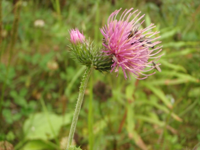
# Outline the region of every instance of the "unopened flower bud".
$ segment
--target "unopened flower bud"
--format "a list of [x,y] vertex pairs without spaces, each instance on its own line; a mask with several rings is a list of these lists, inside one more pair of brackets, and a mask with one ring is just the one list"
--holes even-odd
[[95,47],[91,41],[90,40],[86,40],[83,34],[78,31],[80,30],[76,29],[72,29],[71,31],[70,29],[70,42],[72,43],[70,47],[71,51],[71,54],[74,59],[78,60],[79,63],[88,67],[95,67],[93,68],[101,72],[106,72],[111,70],[112,61],[112,57],[106,55],[102,52],[100,48]]
[[71,43],[76,44],[80,42],[81,43],[83,43],[85,40],[85,38],[83,34],[81,33],[80,32],[78,29],[72,29],[70,32],[70,39]]

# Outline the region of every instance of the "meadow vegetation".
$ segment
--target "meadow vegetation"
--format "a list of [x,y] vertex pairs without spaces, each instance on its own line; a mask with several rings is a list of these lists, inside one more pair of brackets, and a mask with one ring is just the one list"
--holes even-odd
[[86,92],[75,134],[74,143],[83,150],[153,150],[174,150],[200,148],[200,112],[200,35],[200,1],[196,0],[84,0],[30,0],[0,0],[0,8],[1,12],[0,19],[1,24],[0,39],[0,150],[12,149],[19,150],[57,150],[65,148],[76,101],[81,78],[85,68],[71,58],[69,51],[69,29],[78,28],[86,37],[91,39],[98,48],[102,46],[102,36],[99,29],[104,26],[110,13],[119,8],[131,8],[138,9],[145,14],[143,27],[149,26],[151,22],[155,24],[162,41],[164,55],[159,61],[162,72],[158,72],[144,80],[138,80],[133,77],[125,80],[121,71],[117,78],[115,73],[101,73],[93,70]]

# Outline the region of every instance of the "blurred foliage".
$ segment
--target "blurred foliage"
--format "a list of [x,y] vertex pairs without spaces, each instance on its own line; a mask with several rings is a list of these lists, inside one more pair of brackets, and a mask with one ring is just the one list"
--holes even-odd
[[[160,60],[162,72],[159,72],[145,80],[139,81],[133,78],[125,81],[122,71],[117,78],[115,73],[104,74],[94,71],[91,79],[93,86],[86,90],[85,97],[77,127],[74,143],[82,149],[92,149],[96,150],[111,149],[117,150],[154,149],[191,149],[199,146],[200,138],[200,86],[199,82],[200,76],[199,70],[200,66],[200,1],[196,0],[130,0],[104,0],[100,1],[86,0],[36,0],[32,1],[24,0],[2,0],[2,20],[3,26],[1,35],[2,39],[0,54],[0,98],[1,104],[0,141],[6,141],[8,145],[22,150],[63,149],[66,145],[66,139],[69,131],[71,118],[77,98],[80,81],[84,68],[74,61],[69,54],[69,29],[78,28],[88,37],[95,41],[96,46],[101,46],[102,36],[99,30],[105,23],[110,13],[119,8],[129,8],[133,7],[140,10],[146,14],[144,27],[152,22],[156,24],[156,30],[160,30],[164,56]],[[16,15],[16,8],[20,13]],[[93,101],[89,100],[93,95]]]

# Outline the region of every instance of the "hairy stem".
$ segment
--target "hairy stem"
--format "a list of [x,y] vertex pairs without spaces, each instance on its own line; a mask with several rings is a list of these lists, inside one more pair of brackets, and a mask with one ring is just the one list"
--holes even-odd
[[84,96],[84,93],[87,86],[88,81],[92,71],[92,66],[91,68],[87,68],[83,76],[79,91],[79,94],[77,102],[75,109],[75,110],[71,126],[69,135],[68,139],[67,148],[66,150],[69,150],[69,148],[72,142],[74,135],[76,127],[76,126],[78,119],[80,111]]

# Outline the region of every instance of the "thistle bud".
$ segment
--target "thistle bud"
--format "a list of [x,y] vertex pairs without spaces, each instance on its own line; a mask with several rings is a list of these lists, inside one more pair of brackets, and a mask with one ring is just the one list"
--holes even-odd
[[74,44],[81,43],[83,43],[85,40],[85,38],[83,34],[81,33],[80,32],[78,29],[72,29],[70,32],[70,42]]
[[111,70],[112,60],[113,59],[109,56],[106,56],[101,50],[100,48],[96,48],[93,43],[88,40],[86,40],[84,35],[81,33],[80,33],[78,29],[72,29],[70,32],[70,41],[72,44],[70,48],[71,48],[71,53],[73,58],[77,60],[78,60],[79,63],[88,67],[92,67],[95,69],[100,71],[101,72],[106,72]]

